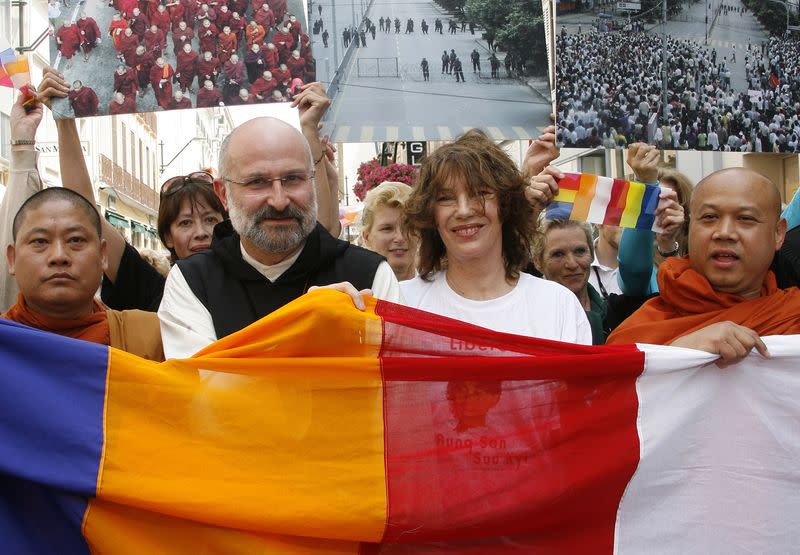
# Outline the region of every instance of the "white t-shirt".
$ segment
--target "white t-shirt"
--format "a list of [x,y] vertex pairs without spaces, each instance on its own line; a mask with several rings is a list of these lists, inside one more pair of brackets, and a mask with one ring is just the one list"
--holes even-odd
[[400,289],[405,305],[501,332],[559,341],[591,345],[592,341],[591,329],[585,313],[577,298],[571,291],[559,284],[522,273],[517,284],[512,291],[498,298],[486,301],[478,301],[464,298],[451,289],[445,277],[445,272],[437,272],[433,277],[433,281],[425,281],[419,276],[411,280],[400,282]]

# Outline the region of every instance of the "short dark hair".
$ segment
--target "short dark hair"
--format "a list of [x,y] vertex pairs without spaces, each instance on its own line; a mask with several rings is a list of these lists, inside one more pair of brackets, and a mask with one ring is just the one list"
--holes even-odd
[[405,205],[404,227],[420,239],[419,264],[419,274],[424,279],[430,280],[433,273],[444,269],[447,253],[443,242],[436,229],[434,216],[438,191],[453,179],[462,179],[473,196],[478,197],[481,189],[487,187],[496,193],[502,227],[502,250],[505,273],[508,279],[515,279],[530,260],[531,243],[536,225],[531,205],[525,196],[526,183],[519,170],[505,151],[478,129],[473,129],[465,133],[454,142],[441,147],[428,156],[424,161],[413,192]]
[[12,229],[12,240],[16,242],[17,235],[22,225],[27,214],[30,210],[34,210],[46,203],[52,201],[65,201],[77,208],[82,209],[91,222],[91,226],[97,233],[98,237],[101,237],[101,221],[100,216],[95,206],[81,195],[71,190],[60,187],[52,187],[39,191],[26,200],[18,210],[13,220]]

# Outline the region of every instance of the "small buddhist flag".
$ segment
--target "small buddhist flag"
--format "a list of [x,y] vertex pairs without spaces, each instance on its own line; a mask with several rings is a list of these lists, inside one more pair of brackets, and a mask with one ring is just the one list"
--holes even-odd
[[26,54],[17,55],[14,50],[10,48],[0,53],[0,86],[10,87],[18,89],[25,85],[30,83],[30,75],[28,59]]
[[547,219],[558,219],[591,222],[589,223],[659,231],[655,223],[655,211],[659,203],[660,187],[639,182],[585,174],[574,174],[568,173],[558,182],[559,192],[547,208],[546,215]]

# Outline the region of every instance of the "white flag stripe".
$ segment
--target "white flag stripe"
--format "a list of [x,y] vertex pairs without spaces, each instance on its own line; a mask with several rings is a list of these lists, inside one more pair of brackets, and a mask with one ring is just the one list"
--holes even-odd
[[587,219],[591,223],[599,224],[603,223],[608,205],[610,200],[613,183],[613,178],[598,175],[595,190],[595,194],[591,202]]
[[800,465],[800,436],[798,400],[800,391],[800,335],[764,338],[772,356],[768,360],[757,353],[724,370],[707,363],[715,357],[691,350],[638,345],[645,353],[645,372],[638,378],[640,463],[621,500],[615,530],[615,553],[629,554],[648,553],[796,553],[800,542]]

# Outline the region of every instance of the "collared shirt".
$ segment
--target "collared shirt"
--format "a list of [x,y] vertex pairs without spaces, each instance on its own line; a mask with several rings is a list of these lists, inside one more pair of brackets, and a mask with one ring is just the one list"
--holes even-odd
[[[218,339],[211,314],[208,310],[192,291],[179,267],[175,265],[168,275],[162,300],[158,313],[166,358],[188,358]],[[373,295],[377,298],[397,303],[401,302],[400,289],[394,273],[387,262],[383,260],[378,267],[372,283]],[[270,281],[274,281],[294,264],[303,249],[302,245],[295,254],[274,265],[264,265],[255,260],[242,247],[242,253],[244,260]]]
[[[591,265],[591,269],[589,279],[589,283],[604,297],[609,294],[623,294],[617,278],[618,272],[618,268],[612,268],[601,264],[596,255]],[[597,245],[595,241],[595,250]],[[598,283],[598,274],[600,279]],[[605,293],[602,292],[604,288]],[[600,285],[602,282],[602,288]]]

